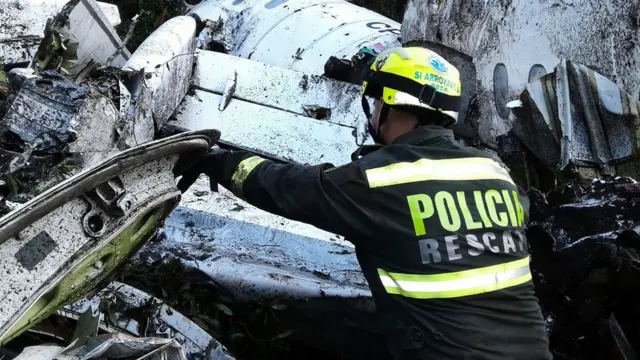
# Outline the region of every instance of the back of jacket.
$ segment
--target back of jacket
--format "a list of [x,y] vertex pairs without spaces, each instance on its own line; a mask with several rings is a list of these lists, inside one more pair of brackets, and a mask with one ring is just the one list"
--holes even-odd
[[275,164],[252,154],[240,152],[228,155],[222,184],[252,204],[265,210],[342,235],[355,244],[357,256],[387,330],[390,349],[397,359],[502,359],[551,360],[545,326],[531,280],[527,242],[524,231],[528,215],[528,200],[513,182],[505,169],[483,152],[458,145],[451,130],[435,127],[421,127],[400,137],[392,144],[341,167],[333,168],[328,164],[313,166]]
[[380,240],[355,248],[362,268],[376,298],[379,311],[386,314],[387,330],[392,334],[391,349],[402,358],[451,359],[550,359],[546,330],[531,280],[527,242],[524,231],[528,215],[528,199],[513,182],[507,172],[484,152],[458,145],[449,131],[433,129],[427,134],[421,129],[405,135],[392,144],[361,159],[360,163],[370,189],[371,206]]

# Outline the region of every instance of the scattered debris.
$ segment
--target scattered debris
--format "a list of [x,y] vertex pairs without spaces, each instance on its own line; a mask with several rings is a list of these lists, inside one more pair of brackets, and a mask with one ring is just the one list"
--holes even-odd
[[96,359],[100,360],[130,358],[138,360],[146,359],[153,360],[187,360],[176,340],[159,338],[144,338],[134,337],[120,333],[100,335],[90,339],[87,344],[79,348],[74,348],[70,349],[59,346],[51,345],[45,345],[28,347],[17,357],[13,360],[83,360]]
[[640,313],[638,309],[640,281],[638,275],[640,268],[640,230],[637,225],[640,221],[640,184],[631,178],[617,178],[608,180],[595,180],[589,185],[570,184],[545,194],[532,190],[529,194],[531,201],[531,221],[528,232],[536,292],[544,313],[550,335],[551,347],[557,359],[633,359],[636,357],[620,357],[616,353],[626,354],[637,351],[640,335],[637,324],[640,320]]
[[513,130],[518,139],[553,172],[563,172],[570,164],[582,178],[590,179],[606,175],[620,174],[636,178],[640,177],[640,170],[632,163],[640,160],[640,150],[638,146],[640,130],[640,102],[609,79],[586,67],[564,59],[556,68],[555,72],[544,76],[526,86],[526,90],[521,95],[522,106],[511,109],[517,117]]
[[[359,75],[384,48],[400,45],[400,24],[346,2],[270,2],[204,1],[195,7],[179,1],[189,15],[173,17],[172,0],[152,4],[159,12],[136,8],[121,41],[94,0],[71,0],[54,19],[38,18],[41,28],[21,51],[0,35],[0,56],[10,54],[9,66],[0,62],[0,212],[11,213],[0,220],[0,267],[11,276],[0,283],[0,342],[10,347],[28,331],[56,339],[56,345],[24,348],[23,358],[66,359],[108,357],[123,349],[129,356],[183,360],[233,360],[219,340],[240,357],[387,359],[386,350],[370,293],[350,244],[341,238],[258,210],[224,192],[213,194],[202,180],[185,194],[176,192],[177,154],[191,161],[220,135],[207,133],[175,135],[184,130],[221,128],[223,146],[253,150],[269,157],[300,163],[347,163],[354,147],[367,141],[359,95]],[[521,48],[495,48],[496,26],[477,27],[498,13],[507,29],[521,23],[513,19],[536,4],[515,8],[508,2],[440,7],[441,3],[410,1],[403,44],[428,45],[449,59],[463,72],[464,106],[457,132],[466,143],[497,148],[522,184],[531,189],[531,222],[529,233],[536,287],[551,335],[552,350],[558,359],[636,358],[639,341],[636,279],[640,267],[638,183],[619,174],[637,178],[639,101],[623,89],[636,93],[636,76],[626,73],[633,63],[616,61],[603,73],[581,64],[598,57],[568,43],[569,50],[544,50],[541,64],[529,64]],[[46,329],[45,325],[62,305],[99,291],[123,261],[141,248],[120,278],[154,296],[115,282],[96,295],[64,308],[78,323],[73,332]],[[636,47],[620,43],[627,35],[612,39],[612,53],[631,54]],[[135,47],[151,21],[157,29],[130,55],[125,47],[131,41]],[[450,22],[431,21],[447,14],[458,8]],[[16,10],[0,7],[0,22]],[[576,58],[577,63],[556,58],[555,51]],[[551,14],[543,19],[545,26],[556,23]],[[308,37],[299,35],[302,27],[313,30]],[[486,13],[490,5],[504,12]],[[553,74],[545,71],[561,60]],[[176,150],[173,146],[189,148],[188,154]],[[416,31],[438,26],[425,35]],[[584,184],[597,176],[604,179]]]
[[[25,64],[32,61],[37,48],[41,42],[47,21],[52,19],[68,4],[68,0],[27,1],[23,0],[0,0],[0,58],[5,58],[5,64]],[[87,19],[93,19],[87,23],[99,21],[110,27],[117,26],[120,22],[120,14],[116,5],[92,1],[83,1],[80,6],[83,10],[77,9],[81,11],[92,9],[96,11],[86,12]],[[95,27],[87,35],[95,35],[103,29]],[[125,50],[125,55],[129,53]]]
[[[45,360],[122,359],[195,360],[234,360],[225,347],[192,321],[174,309],[169,307],[157,299],[138,289],[119,282],[112,282],[94,296],[66,306],[48,319],[36,325],[30,331],[32,336],[38,334],[44,342],[47,337],[54,342],[48,345],[37,345],[25,347],[13,360]],[[15,349],[10,345],[0,349],[0,353],[4,354]],[[25,337],[24,342],[33,342]]]
[[129,147],[152,140],[153,134],[152,118],[145,119],[134,109],[132,117],[121,117],[121,112],[129,113],[130,94],[121,82],[130,80],[130,74],[117,71],[95,71],[86,75],[82,83],[77,84],[66,79],[58,73],[48,70],[24,81],[0,125],[0,159],[1,179],[12,186],[9,200],[23,202],[42,192],[47,188],[84,169],[92,167],[109,156]]
[[[90,299],[84,299],[59,311],[61,315],[75,317],[91,309],[101,309],[103,321],[99,323],[100,330],[112,333],[117,332],[124,332],[137,337],[159,337],[174,340],[179,344],[187,360],[205,359],[210,360],[233,360],[226,348],[195,322],[188,317],[169,306],[163,301],[127,284],[117,282],[113,282]],[[162,298],[169,298],[164,294]]]
[[3,305],[0,309],[0,344],[4,344],[27,330],[29,326],[45,319],[60,307],[89,293],[111,276],[121,263],[151,238],[180,199],[173,171],[181,154],[187,163],[205,152],[220,135],[214,131],[186,133],[147,143],[139,147],[123,151],[98,165],[59,184],[41,194],[23,206],[0,219],[0,267],[6,276],[0,284],[0,295]]

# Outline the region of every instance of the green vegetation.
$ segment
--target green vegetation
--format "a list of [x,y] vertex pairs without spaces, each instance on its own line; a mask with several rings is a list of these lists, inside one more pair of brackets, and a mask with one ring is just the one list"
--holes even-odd
[[353,0],[351,2],[357,5],[370,9],[399,22],[401,22],[404,14],[405,7],[407,3],[407,0]]
[[158,27],[167,20],[179,15],[183,15],[187,10],[186,3],[180,0],[106,0],[105,2],[111,3],[118,6],[122,20],[122,22],[116,29],[120,37],[124,39],[131,25],[132,19],[137,13],[139,16],[134,32],[127,44],[127,48],[132,52]]
[[287,324],[295,324],[297,315],[288,314],[288,305],[293,304],[293,300],[284,299],[280,301],[241,303],[234,301],[226,294],[215,286],[211,279],[198,271],[186,269],[177,259],[156,264],[146,265],[128,265],[121,274],[119,280],[154,295],[196,323],[224,345],[239,359],[341,359],[340,355],[309,348],[295,341],[295,333]]

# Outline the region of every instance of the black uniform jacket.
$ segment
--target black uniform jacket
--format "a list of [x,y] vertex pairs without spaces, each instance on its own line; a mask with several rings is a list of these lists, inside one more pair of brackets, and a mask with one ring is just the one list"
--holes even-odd
[[226,153],[220,183],[258,208],[341,235],[354,244],[359,262],[371,289],[378,311],[382,314],[391,352],[398,359],[491,359],[543,360],[551,359],[545,326],[531,280],[527,242],[524,231],[528,215],[528,199],[513,182],[507,172],[485,152],[458,145],[451,130],[433,126],[419,128],[398,138],[393,143],[336,169],[329,164],[313,166],[274,163],[247,152]]

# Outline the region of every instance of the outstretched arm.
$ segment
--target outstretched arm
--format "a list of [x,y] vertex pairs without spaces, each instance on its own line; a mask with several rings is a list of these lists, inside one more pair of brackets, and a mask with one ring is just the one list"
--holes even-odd
[[237,196],[257,207],[274,214],[313,225],[324,230],[342,235],[353,241],[363,237],[371,237],[366,232],[375,227],[374,215],[367,204],[371,202],[370,193],[364,172],[356,161],[335,169],[329,164],[310,166],[291,164],[279,164],[245,151],[232,152],[219,150],[204,160],[206,169],[201,170]]

